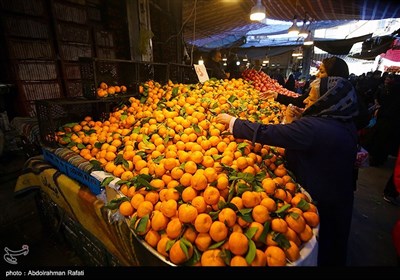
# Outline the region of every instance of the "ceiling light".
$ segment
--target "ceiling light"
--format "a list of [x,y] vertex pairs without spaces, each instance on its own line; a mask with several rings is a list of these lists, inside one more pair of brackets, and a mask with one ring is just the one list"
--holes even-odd
[[250,20],[254,21],[258,21],[263,20],[266,16],[266,10],[264,6],[262,5],[261,0],[258,0],[256,5],[251,9]]
[[299,33],[299,27],[297,25],[297,18],[295,15],[293,19],[293,23],[292,25],[288,30],[288,34],[291,35],[298,35]]
[[235,58],[236,64],[238,67],[240,65],[240,61],[239,58],[237,54],[235,54]]
[[303,23],[303,25],[299,32],[298,36],[301,37],[305,38],[309,35],[308,34],[306,23],[306,20],[304,20]]
[[312,34],[310,30],[308,34],[308,35],[304,40],[303,44],[306,45],[313,45],[314,43],[314,39]]

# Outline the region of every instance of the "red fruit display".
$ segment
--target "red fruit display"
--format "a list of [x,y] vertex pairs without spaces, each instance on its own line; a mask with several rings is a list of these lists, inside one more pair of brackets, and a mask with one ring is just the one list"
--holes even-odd
[[262,71],[258,71],[254,69],[247,69],[242,72],[242,77],[246,80],[251,81],[255,89],[261,92],[265,92],[267,93],[271,91],[273,92],[277,92],[280,94],[282,94],[295,97],[299,96],[299,94],[289,90],[285,88],[281,85],[274,79],[269,76],[269,75]]

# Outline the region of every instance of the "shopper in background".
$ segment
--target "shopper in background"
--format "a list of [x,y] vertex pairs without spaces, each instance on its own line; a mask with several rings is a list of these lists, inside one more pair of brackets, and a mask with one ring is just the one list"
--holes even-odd
[[366,146],[370,156],[370,166],[378,166],[383,165],[386,161],[388,156],[391,155],[395,156],[399,147],[400,137],[400,131],[399,127],[400,119],[400,75],[391,75],[386,76],[384,84],[386,86],[380,88],[375,95],[375,103],[379,106],[375,113],[376,118],[376,122],[374,126],[370,131],[371,135],[367,141]]
[[229,73],[229,78],[231,79],[235,78],[236,79],[241,78],[241,72],[240,67],[237,62],[238,62],[238,58],[237,55],[232,53],[232,54],[229,55],[227,61],[226,73]]
[[274,79],[282,86],[286,85],[285,84],[285,78],[281,72],[280,68],[277,68],[275,71],[275,72],[272,77]]
[[310,92],[309,97],[305,100],[306,108],[300,118],[293,116],[287,110],[286,119],[289,124],[266,125],[236,118],[227,114],[221,114],[217,115],[217,121],[228,125],[235,138],[246,139],[263,144],[281,147],[285,148],[285,155],[287,162],[287,168],[296,174],[297,181],[308,191],[312,198],[316,202],[320,217],[319,239],[318,246],[318,266],[346,266],[347,244],[350,230],[354,196],[353,180],[353,167],[355,162],[357,150],[357,131],[352,118],[358,113],[356,92],[348,80],[341,77],[329,77],[321,79],[319,89],[316,85]]
[[229,78],[229,76],[224,70],[222,63],[221,64],[222,59],[222,55],[220,50],[212,50],[209,55],[209,59],[205,62],[205,67],[211,71],[212,72],[208,74],[211,79],[213,77],[219,79],[224,79]]
[[303,95],[304,94],[308,95],[310,88],[311,83],[317,78],[316,75],[313,75],[306,79],[306,80],[299,93]]
[[295,78],[293,74],[290,74],[288,78],[285,83],[284,88],[285,88],[293,92],[295,92],[296,91],[295,86],[295,82],[296,84]]
[[364,80],[360,83],[356,83],[356,88],[359,92],[360,96],[361,96],[368,107],[372,106],[374,102],[374,95],[378,88],[383,82],[384,81],[381,76],[382,72],[378,70],[373,71],[375,72],[369,71],[371,72],[367,72],[367,74]]

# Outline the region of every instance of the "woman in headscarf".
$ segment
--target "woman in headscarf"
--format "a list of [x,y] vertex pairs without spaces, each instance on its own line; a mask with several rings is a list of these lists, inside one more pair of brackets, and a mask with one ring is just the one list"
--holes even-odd
[[[342,77],[347,79],[349,75],[349,70],[346,62],[342,59],[335,56],[334,56],[323,59],[318,72],[316,76],[316,79],[322,78],[330,76],[335,76]],[[276,93],[261,93],[261,98],[268,98],[273,97],[277,101],[282,104],[289,105],[287,104],[292,104],[298,107],[304,107],[304,101],[308,96],[309,91],[306,91],[306,93],[296,97],[291,96],[283,94]],[[310,83],[310,88],[312,87],[312,83]]]
[[318,266],[346,266],[347,244],[350,230],[354,196],[353,166],[355,162],[357,150],[357,131],[352,117],[358,113],[356,92],[349,81],[341,77],[327,77],[320,80],[320,85],[313,88],[305,101],[305,108],[300,118],[291,110],[287,110],[286,117],[287,124],[267,125],[237,118],[226,114],[217,115],[217,121],[228,125],[235,138],[246,139],[263,144],[281,147],[285,148],[286,167],[294,173],[298,182],[308,191],[312,198],[316,202],[320,217],[320,223],[318,249]]

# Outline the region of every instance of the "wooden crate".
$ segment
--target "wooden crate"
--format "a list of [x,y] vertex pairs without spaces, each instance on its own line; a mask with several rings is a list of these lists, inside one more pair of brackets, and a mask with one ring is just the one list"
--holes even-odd
[[90,29],[88,26],[77,24],[66,22],[58,22],[56,25],[57,36],[58,40],[62,41],[63,42],[70,42],[86,44],[91,44],[92,42]]
[[69,43],[67,43],[59,42],[59,49],[60,55],[62,60],[69,61],[78,61],[80,57],[92,57],[93,53],[92,46],[87,44]]
[[6,11],[9,12],[17,13],[27,15],[36,16],[40,17],[45,16],[45,12],[47,12],[45,6],[45,0],[32,0],[28,1],[24,0],[0,0],[0,5],[1,9]]
[[44,19],[32,17],[11,15],[3,15],[2,20],[4,31],[6,36],[22,37],[26,38],[39,39],[51,39],[51,32],[49,22],[47,19]]
[[44,60],[55,60],[56,54],[55,56],[55,51],[53,45],[51,41],[35,40],[20,39],[8,38],[8,46],[10,59],[18,59],[25,60],[23,59]]
[[40,61],[22,60],[24,61],[18,60],[14,60],[11,64],[14,70],[14,79],[20,81],[35,81],[52,80],[56,80],[58,76],[58,69],[57,65],[55,61]]
[[63,1],[61,2],[56,1],[52,1],[53,5],[52,6],[53,12],[55,19],[59,21],[72,22],[74,23],[86,25],[87,23],[87,16],[86,7],[79,5],[77,5]]

